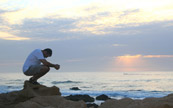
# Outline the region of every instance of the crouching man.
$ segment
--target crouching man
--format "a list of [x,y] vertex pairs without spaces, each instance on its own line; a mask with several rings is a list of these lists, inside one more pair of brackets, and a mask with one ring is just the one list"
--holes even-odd
[[32,52],[30,53],[25,62],[23,66],[23,71],[26,76],[32,76],[29,80],[30,83],[35,84],[40,84],[36,81],[41,77],[45,75],[45,74],[49,72],[50,68],[50,67],[54,67],[57,71],[60,67],[60,65],[58,64],[53,64],[47,61],[45,58],[53,56],[52,55],[52,50],[49,48],[47,48],[43,50],[39,49],[36,49]]

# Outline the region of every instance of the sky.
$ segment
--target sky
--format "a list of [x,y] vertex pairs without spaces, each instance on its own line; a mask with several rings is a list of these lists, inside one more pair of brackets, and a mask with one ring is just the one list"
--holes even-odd
[[[29,53],[36,49],[52,48],[53,52],[52,57],[46,59],[53,63],[62,65],[59,71],[66,72],[128,72],[133,71],[137,72],[150,71],[173,71],[173,48],[172,50],[173,42],[173,0],[98,0],[26,0],[0,0],[0,50],[1,54],[0,59],[0,72],[22,72],[22,66]],[[51,69],[51,71],[55,71],[55,69]]]

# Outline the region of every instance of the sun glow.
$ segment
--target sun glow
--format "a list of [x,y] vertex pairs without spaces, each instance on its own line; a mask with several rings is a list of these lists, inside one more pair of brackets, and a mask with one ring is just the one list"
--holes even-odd
[[121,56],[117,57],[117,61],[125,66],[133,66],[139,58],[140,57],[142,56],[140,55],[131,56],[129,55],[124,55],[126,56]]
[[137,67],[143,64],[142,63],[141,55],[132,55],[134,56],[130,55],[126,55],[124,56],[119,56],[115,58],[115,66],[118,66],[120,71],[137,71]]
[[151,66],[150,67],[150,62],[148,62],[152,59],[150,58],[155,59],[160,59],[169,58],[173,58],[173,55],[144,55],[139,54],[135,55],[126,55],[114,57],[113,67],[112,70],[115,71],[145,71],[150,70]]

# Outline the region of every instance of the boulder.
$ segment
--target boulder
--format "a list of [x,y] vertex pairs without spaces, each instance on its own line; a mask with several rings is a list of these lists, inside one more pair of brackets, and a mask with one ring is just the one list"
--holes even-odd
[[82,90],[77,87],[73,87],[69,89],[72,90]]
[[173,94],[170,94],[170,95],[160,98],[147,98],[143,100],[133,100],[129,98],[125,98],[120,100],[112,99],[108,100],[102,104],[99,108],[173,108]]
[[24,84],[24,89],[21,91],[20,92],[21,94],[26,96],[27,97],[45,96],[49,96],[56,95],[61,95],[59,88],[55,86],[51,87],[47,87],[43,85],[36,85],[32,84],[28,81],[25,81]]
[[98,108],[98,105],[94,103],[90,104],[87,104],[87,107],[90,108]]
[[96,100],[105,100],[103,101],[110,99],[112,98],[110,98],[106,95],[102,94],[102,95],[96,97]]
[[67,100],[64,98],[60,96],[40,96],[33,98],[27,101],[20,103],[13,108],[87,108],[85,103],[82,101],[76,102],[68,100]]
[[90,95],[72,95],[64,97],[69,100],[76,101],[82,100],[86,102],[94,102],[94,98],[89,96]]
[[54,87],[47,87],[43,85],[34,85],[30,83],[27,81],[25,81],[23,89],[19,91],[15,91],[13,92],[0,94],[0,108],[86,108],[86,104],[83,101],[75,102],[68,100],[64,99],[66,98],[61,97],[61,94],[58,87],[52,86]]

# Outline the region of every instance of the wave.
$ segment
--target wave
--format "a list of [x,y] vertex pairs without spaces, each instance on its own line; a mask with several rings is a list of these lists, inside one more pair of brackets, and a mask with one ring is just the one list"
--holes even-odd
[[162,97],[167,95],[171,93],[170,91],[149,91],[139,90],[123,91],[86,91],[82,90],[80,91],[76,91],[62,90],[61,92],[63,96],[71,95],[75,95],[79,94],[83,95],[86,94],[94,97],[104,94],[112,98],[117,99],[127,98],[128,96],[128,98],[137,99],[142,99],[150,97]]
[[12,86],[0,85],[0,93],[5,93],[13,91],[17,91],[22,89],[22,86]]
[[68,80],[66,81],[54,81],[50,83],[55,84],[61,84],[64,83],[62,84],[67,83],[82,83],[78,81],[74,81]]

